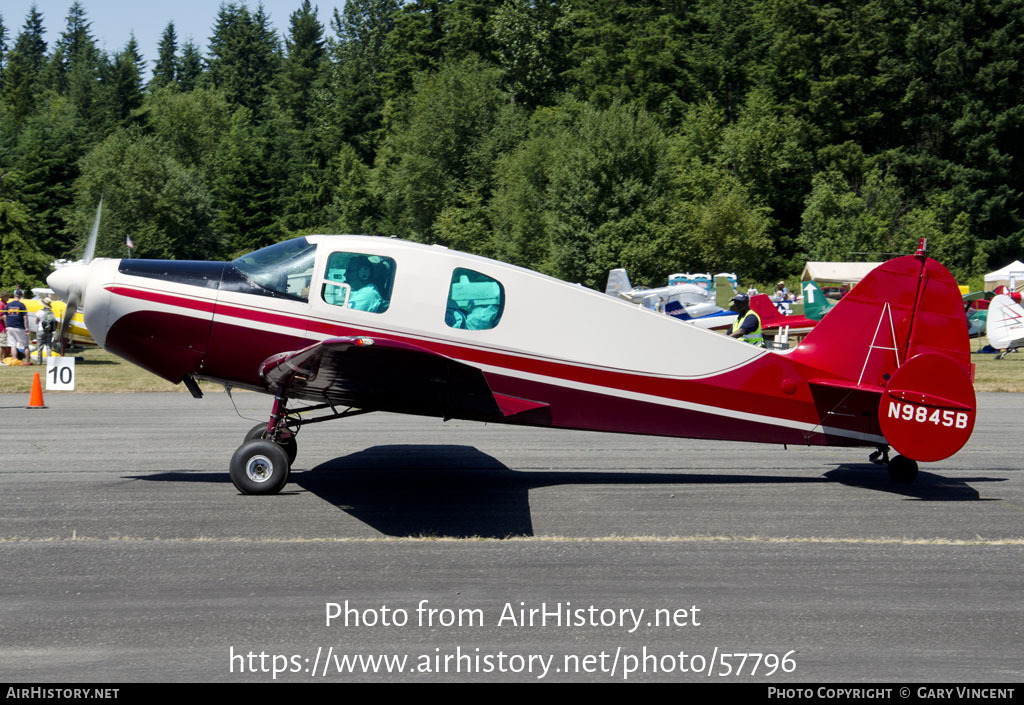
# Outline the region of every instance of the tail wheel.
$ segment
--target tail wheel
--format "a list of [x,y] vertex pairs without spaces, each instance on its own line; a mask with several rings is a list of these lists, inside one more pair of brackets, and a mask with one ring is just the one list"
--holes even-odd
[[901,455],[898,455],[889,461],[888,469],[889,477],[894,484],[911,484],[915,479],[918,473],[918,464],[916,461]]
[[[297,442],[294,434],[289,434],[287,438],[276,443],[285,451],[288,460],[289,466],[293,464],[297,455]],[[244,436],[243,443],[253,440],[263,439],[267,439],[267,423],[261,423],[251,428]]]
[[290,470],[290,464],[284,449],[278,444],[268,440],[258,439],[248,441],[238,448],[232,457],[229,470],[231,479],[236,488],[244,494],[275,494],[280,492],[287,482]]

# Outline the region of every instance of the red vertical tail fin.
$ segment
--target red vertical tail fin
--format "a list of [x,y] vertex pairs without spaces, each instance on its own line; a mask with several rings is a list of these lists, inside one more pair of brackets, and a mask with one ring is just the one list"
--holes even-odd
[[878,424],[887,441],[900,453],[916,460],[938,460],[956,453],[971,436],[976,412],[968,332],[961,296],[953,276],[941,264],[920,254],[891,260],[878,266],[832,309],[789,357],[814,369],[823,383],[879,392]]
[[970,370],[970,349],[961,296],[953,276],[939,262],[918,255],[902,257],[885,262],[873,270],[823,318],[792,354],[794,360],[807,363],[830,375],[865,386],[884,387],[892,374],[912,357],[927,352],[936,352],[950,358],[968,374]]

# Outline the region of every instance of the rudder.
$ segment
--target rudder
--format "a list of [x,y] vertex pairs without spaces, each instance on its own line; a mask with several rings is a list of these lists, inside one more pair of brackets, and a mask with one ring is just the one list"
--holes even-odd
[[829,312],[790,357],[824,373],[818,383],[880,393],[877,419],[884,437],[899,453],[916,460],[940,460],[958,451],[972,434],[976,411],[968,333],[960,292],[952,275],[939,263],[920,254],[893,259],[878,266]]

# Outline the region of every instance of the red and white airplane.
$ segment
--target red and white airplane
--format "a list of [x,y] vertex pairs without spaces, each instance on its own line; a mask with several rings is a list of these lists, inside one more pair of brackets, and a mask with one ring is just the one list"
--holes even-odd
[[772,300],[767,294],[757,294],[751,298],[749,303],[751,310],[758,314],[761,320],[762,330],[766,331],[770,330],[779,331],[784,328],[789,328],[791,332],[806,332],[815,327],[818,321],[798,315],[781,313]]
[[1000,294],[993,298],[989,307],[986,325],[989,344],[1000,352],[996,359],[1004,359],[1009,352],[1024,346],[1024,308],[1007,294]]
[[[440,247],[378,237],[316,235],[285,241],[229,262],[100,259],[62,269],[49,276],[49,286],[85,309],[88,328],[101,346],[199,395],[198,378],[275,395],[270,421],[251,430],[230,461],[230,476],[241,493],[274,494],[285,485],[296,450],[295,433],[305,424],[377,410],[491,422],[612,432],[769,443],[871,447],[897,483],[913,481],[919,461],[937,461],[958,452],[971,435],[977,415],[962,297],[950,272],[922,252],[882,263],[836,306],[796,348],[780,351],[762,349],[526,269]],[[309,401],[321,417],[299,416],[292,400]],[[887,459],[890,445],[902,455]]]

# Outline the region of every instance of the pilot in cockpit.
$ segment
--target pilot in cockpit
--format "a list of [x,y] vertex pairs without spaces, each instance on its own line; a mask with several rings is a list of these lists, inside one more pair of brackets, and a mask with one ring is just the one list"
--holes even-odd
[[372,312],[379,312],[384,304],[384,300],[376,286],[371,280],[373,272],[373,267],[368,258],[361,254],[350,259],[346,268],[345,278],[350,287],[350,292],[348,302],[348,307],[358,310]]

